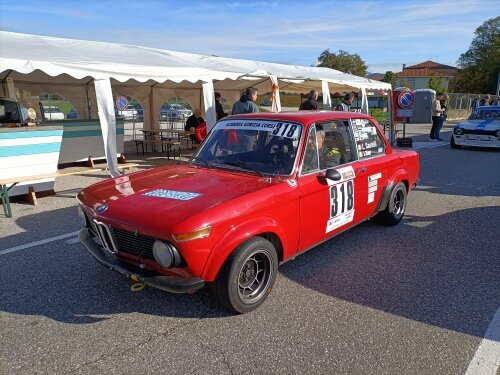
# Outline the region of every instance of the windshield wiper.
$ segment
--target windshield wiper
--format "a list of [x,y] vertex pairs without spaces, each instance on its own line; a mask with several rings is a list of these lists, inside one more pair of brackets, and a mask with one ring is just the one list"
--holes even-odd
[[192,157],[191,162],[200,162],[204,164],[209,170],[212,165],[209,162],[201,158],[193,158]]
[[258,174],[263,177],[264,177],[264,174],[254,168],[253,168],[249,166],[244,162],[240,161],[223,161],[224,164],[238,167],[254,172]]

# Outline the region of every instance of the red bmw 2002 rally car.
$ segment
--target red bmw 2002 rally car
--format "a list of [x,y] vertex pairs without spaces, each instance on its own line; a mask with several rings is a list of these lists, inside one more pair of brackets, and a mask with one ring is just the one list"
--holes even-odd
[[167,291],[177,293],[194,292],[209,283],[215,296],[225,308],[238,313],[250,312],[264,302],[275,281],[278,264],[288,260],[351,227],[375,216],[387,224],[397,224],[404,215],[409,190],[416,185],[419,174],[419,157],[417,152],[392,150],[374,118],[362,114],[342,112],[301,112],[285,113],[260,113],[227,117],[217,123],[188,164],[160,167],[103,181],[86,188],[79,193],[80,213],[86,225],[78,234],[82,243],[99,263],[136,281]]

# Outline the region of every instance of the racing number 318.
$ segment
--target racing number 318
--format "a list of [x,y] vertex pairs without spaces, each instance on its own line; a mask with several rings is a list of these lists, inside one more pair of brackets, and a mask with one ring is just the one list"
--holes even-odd
[[332,218],[347,211],[353,210],[354,196],[353,181],[347,181],[340,184],[334,185],[330,187],[331,209],[331,216]]

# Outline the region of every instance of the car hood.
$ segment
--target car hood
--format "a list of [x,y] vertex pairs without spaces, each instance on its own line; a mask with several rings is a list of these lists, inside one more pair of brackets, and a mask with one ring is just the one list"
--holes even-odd
[[455,126],[457,128],[463,128],[469,130],[493,130],[500,129],[500,120],[497,120],[490,119],[486,120],[468,120],[464,122],[460,123]]
[[[200,168],[188,166],[170,166],[168,167],[156,168],[128,175],[106,180],[86,188],[78,194],[78,199],[87,207],[93,210],[100,217],[131,226],[141,227],[147,223],[166,223],[170,227],[212,207],[235,198],[264,188],[274,184],[271,179],[247,173],[243,173],[227,170]],[[99,213],[105,207],[107,208]]]

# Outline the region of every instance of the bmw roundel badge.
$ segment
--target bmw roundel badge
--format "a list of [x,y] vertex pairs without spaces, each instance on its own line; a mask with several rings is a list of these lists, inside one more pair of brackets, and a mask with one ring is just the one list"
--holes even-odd
[[101,213],[105,211],[108,207],[108,205],[107,204],[103,204],[101,205],[98,207],[97,207],[96,211],[97,213]]

